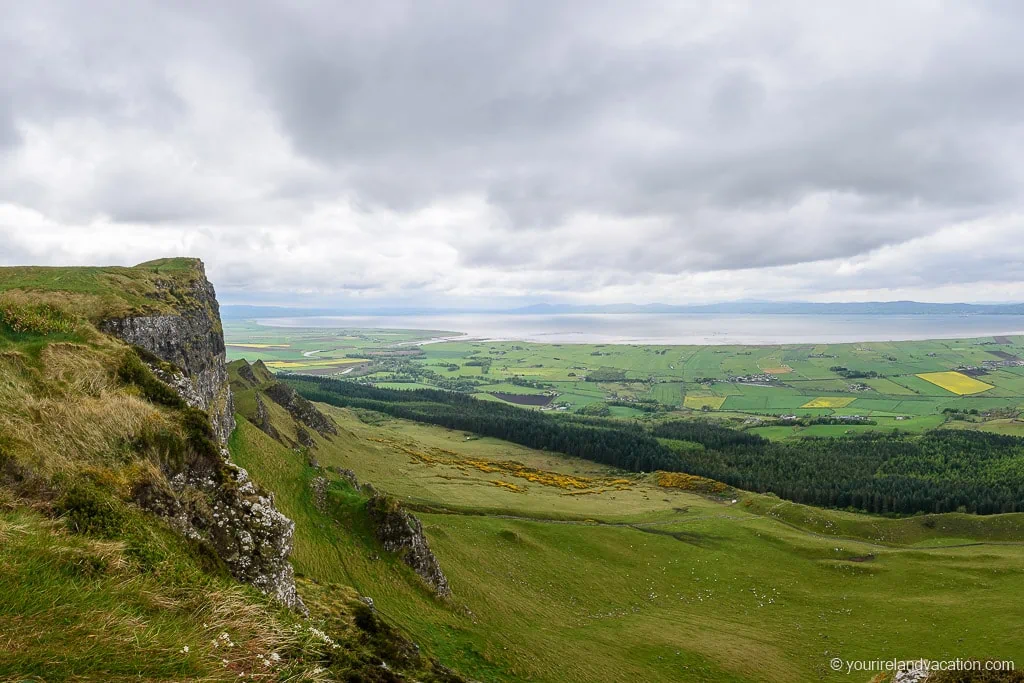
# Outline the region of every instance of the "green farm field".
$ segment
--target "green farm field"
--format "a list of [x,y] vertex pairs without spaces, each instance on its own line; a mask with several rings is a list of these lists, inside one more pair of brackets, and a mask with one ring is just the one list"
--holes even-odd
[[[625,419],[657,419],[659,415],[708,417],[742,423],[776,439],[816,433],[841,434],[894,429],[916,432],[955,422],[983,427],[990,421],[999,432],[1024,434],[1024,423],[1015,421],[1024,403],[1024,337],[1012,337],[895,342],[769,346],[664,346],[463,341],[435,341],[456,333],[430,330],[343,330],[264,327],[251,322],[228,322],[225,327],[229,358],[263,359],[273,371],[341,377],[389,388],[441,388],[474,394],[485,400],[502,401],[492,394],[550,395],[551,401],[541,409],[569,411],[604,409],[604,414]],[[968,387],[963,394],[926,379],[956,372],[946,385]],[[819,418],[839,418],[843,425],[803,425]]]
[[[281,446],[242,418],[232,443],[232,456],[259,481],[277,491],[280,508],[297,522],[294,564],[305,581],[350,585],[373,598],[379,612],[408,631],[424,650],[466,675],[481,681],[783,681],[868,679],[830,671],[829,658],[870,659],[894,656],[944,658],[960,656],[1022,659],[1024,643],[1015,627],[1024,617],[1024,606],[1005,598],[1024,589],[1024,515],[928,515],[899,519],[810,508],[766,496],[728,490],[713,496],[658,485],[657,475],[620,472],[594,463],[443,428],[318,404],[339,426],[339,435],[328,440],[314,435],[319,466],[349,469],[415,511],[453,589],[450,600],[435,599],[402,564],[378,555],[356,517],[329,518],[314,507],[308,483],[317,474],[304,455]],[[271,404],[271,416],[289,438],[286,415]]]

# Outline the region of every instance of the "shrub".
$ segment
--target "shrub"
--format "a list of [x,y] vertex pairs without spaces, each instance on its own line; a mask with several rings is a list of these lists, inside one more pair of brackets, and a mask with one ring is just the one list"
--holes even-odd
[[185,407],[182,412],[182,425],[184,429],[188,445],[195,454],[207,457],[219,458],[219,448],[207,413],[199,409],[191,407]]
[[122,358],[115,374],[121,383],[137,387],[145,398],[151,402],[175,408],[184,407],[184,402],[175,391],[155,377],[148,367],[141,360],[137,352],[129,350]]
[[133,451],[141,453],[149,453],[156,457],[157,462],[173,471],[180,471],[184,465],[187,446],[185,440],[167,425],[155,422],[145,426],[132,443]]
[[125,519],[120,503],[110,496],[103,494],[93,487],[83,483],[76,483],[60,499],[55,509],[58,514],[63,516],[69,529],[74,532],[109,539],[118,537],[123,531]]

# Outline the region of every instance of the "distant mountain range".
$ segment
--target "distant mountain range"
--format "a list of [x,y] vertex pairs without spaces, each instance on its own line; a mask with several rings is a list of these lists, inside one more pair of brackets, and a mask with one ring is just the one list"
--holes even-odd
[[510,309],[431,308],[416,307],[344,308],[307,308],[278,306],[222,305],[221,310],[222,318],[235,320],[261,318],[335,316],[392,316],[478,314],[549,315],[582,314],[684,314],[841,315],[1024,315],[1024,304],[925,303],[910,301],[888,302],[817,303],[803,302],[736,302],[702,305],[636,304],[581,305],[573,304],[538,304]]
[[541,304],[519,308],[509,312],[529,314],[612,313],[761,314],[808,314],[921,315],[1024,315],[1024,304],[975,304],[953,303],[925,303],[910,301],[883,302],[819,303],[801,302],[734,302],[704,305],[628,304],[594,305],[563,305]]

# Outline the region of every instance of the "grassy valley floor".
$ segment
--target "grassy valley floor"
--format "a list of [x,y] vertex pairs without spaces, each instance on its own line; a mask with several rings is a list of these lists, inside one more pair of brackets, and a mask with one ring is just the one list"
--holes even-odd
[[414,508],[453,588],[451,600],[436,599],[405,566],[376,550],[354,497],[324,514],[317,507],[308,483],[317,474],[303,452],[285,448],[243,420],[232,444],[233,456],[263,484],[277,491],[279,507],[297,522],[295,566],[308,579],[347,584],[372,597],[381,613],[405,628],[426,651],[466,675],[480,680],[591,681],[652,680],[765,681],[848,680],[829,669],[829,659],[991,658],[1024,660],[1024,639],[1015,627],[1024,621],[1024,604],[1007,598],[1024,590],[1023,514],[978,517],[954,514],[890,519],[804,507],[765,496],[728,491],[712,496],[658,485],[655,475],[625,474],[588,462],[430,426],[319,405],[341,428],[329,441],[314,434],[317,464],[348,469]]

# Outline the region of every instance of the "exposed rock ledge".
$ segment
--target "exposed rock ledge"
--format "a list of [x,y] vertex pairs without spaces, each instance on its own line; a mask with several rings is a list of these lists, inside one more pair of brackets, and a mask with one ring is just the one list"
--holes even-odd
[[205,411],[209,416],[209,447],[186,462],[165,471],[171,490],[154,485],[143,486],[134,493],[138,503],[169,520],[184,536],[209,543],[236,579],[253,585],[293,609],[305,613],[306,609],[296,591],[293,569],[289,562],[295,524],[276,509],[272,495],[258,489],[244,470],[230,463],[226,444],[234,428],[233,406],[225,359],[225,347],[218,306],[213,287],[206,278],[202,264],[197,262],[196,272],[186,288],[171,281],[159,288],[157,296],[180,311],[180,315],[148,315],[105,320],[99,329],[155,356],[173,367],[153,362],[147,363],[156,376],[174,389],[187,405]]
[[374,534],[388,552],[395,553],[425,581],[438,596],[447,597],[451,595],[451,590],[436,558],[430,549],[419,519],[407,511],[396,501],[382,494],[376,494],[371,497],[367,504],[367,509],[374,526]]
[[151,315],[109,319],[98,324],[100,330],[140,348],[181,369],[191,387],[175,386],[185,400],[208,413],[215,433],[222,443],[226,443],[234,427],[233,407],[225,362],[226,352],[218,305],[213,286],[207,279],[201,262],[197,262],[195,275],[185,287],[177,279],[158,284],[159,297],[179,310],[181,315]]
[[[322,436],[329,439],[328,435],[337,435],[337,428],[329,417],[320,412],[312,403],[300,395],[291,387],[281,382],[275,382],[264,390],[267,396],[287,410],[296,421],[316,431]],[[263,364],[259,360],[257,364]]]

